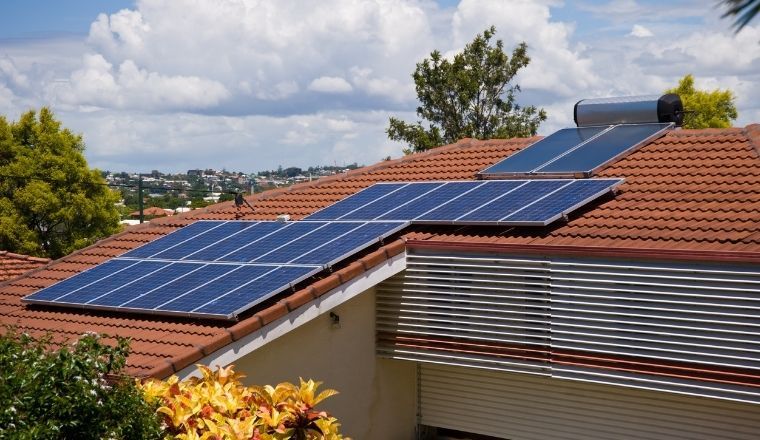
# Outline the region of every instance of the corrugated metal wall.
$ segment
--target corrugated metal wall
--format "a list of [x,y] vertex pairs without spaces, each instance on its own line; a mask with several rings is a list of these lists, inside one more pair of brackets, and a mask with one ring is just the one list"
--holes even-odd
[[760,406],[714,399],[690,397],[665,393],[555,379],[540,376],[434,364],[421,364],[420,403],[421,423],[426,425],[488,435],[514,440],[546,440],[551,439],[604,440],[622,439],[631,440],[677,440],[760,439]]
[[606,261],[587,259],[509,257],[488,255],[446,255],[410,250],[407,256],[407,270],[379,286],[377,298],[378,355],[394,358],[503,371],[529,373],[579,381],[599,383],[748,402],[760,403],[760,271],[753,267],[646,262]]

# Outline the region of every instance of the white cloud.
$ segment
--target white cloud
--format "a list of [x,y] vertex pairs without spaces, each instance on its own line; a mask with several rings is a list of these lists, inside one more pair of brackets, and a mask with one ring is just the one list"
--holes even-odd
[[0,78],[3,78],[7,84],[19,88],[28,88],[30,84],[28,77],[19,71],[13,60],[6,56],[6,57],[0,59]]
[[277,101],[285,99],[296,94],[300,90],[298,85],[295,81],[289,80],[276,82],[271,88],[263,88],[256,90],[253,94],[259,99],[269,101]]
[[[415,62],[433,46],[430,11],[436,10],[434,4],[412,0],[380,0],[368,2],[349,0],[327,0],[306,6],[298,0],[285,0],[277,2],[261,2],[242,0],[223,2],[203,0],[142,0],[134,10],[126,9],[110,15],[101,14],[91,26],[88,41],[96,53],[115,66],[130,61],[140,69],[169,77],[195,77],[217,82],[232,92],[237,91],[252,99],[232,99],[209,111],[224,113],[233,112],[280,113],[279,104],[266,104],[291,98],[301,99],[297,92],[303,87],[324,93],[344,93],[355,87],[374,98],[376,105],[399,102],[399,83],[406,82]],[[347,72],[354,65],[373,72],[373,76],[353,85],[334,74],[326,74],[326,70]],[[331,103],[323,99],[318,105],[329,107]]]
[[[411,75],[417,63],[435,49],[451,56],[493,23],[508,52],[521,41],[528,42],[531,61],[515,80],[523,88],[516,101],[546,108],[551,118],[540,129],[544,134],[572,124],[572,103],[586,97],[658,93],[671,86],[686,73],[694,73],[698,87],[731,88],[738,98],[741,125],[760,118],[760,25],[750,26],[735,36],[728,23],[717,20],[713,9],[699,6],[699,0],[682,0],[656,8],[633,0],[588,3],[516,0],[464,0],[452,8],[441,8],[432,0],[325,0],[321,2],[232,0],[140,0],[133,8],[98,16],[85,39],[72,37],[22,41],[0,41],[0,113],[14,117],[27,108],[52,105],[66,124],[85,135],[91,165],[112,169],[178,170],[208,166],[255,170],[283,165],[304,166],[329,163],[372,163],[387,155],[398,156],[402,146],[387,140],[384,132],[390,115],[415,122],[416,95]],[[585,16],[558,20],[560,8],[564,12],[584,9]],[[584,20],[593,20],[595,28],[584,27]],[[657,38],[627,38],[654,34]]]
[[639,38],[644,38],[651,37],[654,35],[651,30],[641,25],[637,24],[635,24],[632,28],[631,32],[627,35]]
[[64,103],[82,105],[90,105],[107,108],[136,108],[146,110],[189,109],[198,109],[216,105],[230,95],[225,87],[217,82],[192,76],[168,76],[138,68],[132,60],[125,60],[117,69],[100,54],[88,54],[83,57],[83,66],[71,74],[68,86],[59,87],[58,94]]
[[138,56],[145,48],[145,41],[151,29],[150,25],[144,22],[141,12],[137,10],[124,9],[112,15],[100,14],[90,27],[88,41],[102,52],[110,56],[121,51],[132,56]]
[[388,141],[383,131],[388,118],[384,112],[361,112],[321,113],[280,117],[266,116],[220,116],[185,113],[157,114],[142,114],[122,111],[102,110],[94,113],[58,112],[65,125],[79,132],[84,132],[90,166],[113,170],[149,171],[153,169],[180,170],[210,166],[238,170],[250,171],[275,168],[279,165],[306,167],[319,164],[372,164],[389,155],[398,157],[401,150],[400,145]]
[[759,67],[760,55],[760,25],[748,25],[739,33],[734,35],[729,32],[695,32],[664,47],[660,53],[666,54],[671,51],[687,56],[697,64],[695,67],[719,68],[725,71],[755,67]]
[[308,90],[324,93],[350,93],[353,89],[350,83],[341,77],[327,76],[322,76],[315,79],[308,85]]
[[594,86],[598,82],[590,59],[571,47],[570,40],[573,29],[569,24],[552,21],[548,3],[526,0],[519,0],[508,2],[497,0],[461,0],[452,22],[455,47],[462,47],[473,38],[475,34],[481,32],[493,23],[497,29],[496,38],[503,40],[506,48],[510,49],[520,42],[526,41],[531,62],[518,76],[518,83],[525,89],[542,89],[561,97],[576,96]]
[[396,78],[385,76],[377,76],[370,68],[354,66],[350,70],[352,77],[352,81],[357,88],[371,95],[388,97],[398,102],[413,102],[415,96],[412,84],[408,82],[405,84]]

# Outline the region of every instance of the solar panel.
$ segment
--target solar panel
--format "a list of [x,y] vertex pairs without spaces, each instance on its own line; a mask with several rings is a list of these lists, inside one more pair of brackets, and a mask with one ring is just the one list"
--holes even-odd
[[673,123],[652,123],[596,126],[563,129],[529,146],[480,172],[481,178],[496,178],[528,176],[560,176],[590,177],[601,168],[649,141],[663,134],[669,129],[673,127]]
[[619,125],[606,132],[551,162],[539,169],[539,173],[572,173],[581,172],[585,175],[590,176],[598,169],[614,160],[650,139],[665,132],[673,124],[638,124],[636,125]]
[[[555,180],[537,180],[535,181],[517,181],[522,183],[512,191],[494,199],[478,208],[467,213],[456,220],[473,224],[500,222],[510,218],[511,215],[535,203],[543,197],[577,181]],[[547,224],[558,217],[549,215],[546,219],[537,219],[540,221],[545,220]]]
[[205,221],[201,222],[196,222],[186,226],[158,240],[152,241],[142,246],[130,251],[125,255],[132,257],[139,258],[148,257],[162,251],[170,248],[187,240],[191,239],[200,234],[203,234],[221,225],[226,222],[220,221]]
[[623,179],[572,180],[568,179],[544,179],[540,180],[519,180],[448,182],[385,183],[374,185],[298,222],[199,221],[86,271],[25,297],[24,302],[73,307],[233,319],[239,314],[345,258],[405,228],[410,222],[448,224],[545,225],[615,188]]
[[563,216],[586,204],[588,200],[596,198],[610,191],[608,182],[594,179],[595,180],[575,180],[552,191],[547,191],[545,196],[541,197],[519,209],[502,219],[502,221],[528,224],[548,221],[550,222]]
[[[337,202],[326,209],[314,214],[322,218],[328,217],[325,211],[329,210],[332,220],[341,221],[347,218],[366,221],[389,220],[428,224],[451,224],[544,226],[550,223],[612,190],[621,183],[623,179],[602,179],[584,180],[562,179],[541,179],[537,180],[498,180],[455,182],[430,182],[408,183],[391,191],[378,191],[373,188],[384,184],[377,184],[364,190],[383,195],[374,200],[370,197],[362,197],[366,204],[362,206],[357,204],[356,199]],[[388,203],[388,197],[402,193],[407,197],[393,197],[392,203]]]
[[482,171],[481,174],[492,174],[513,173],[528,174],[538,169],[548,161],[583,143],[584,143],[610,128],[610,126],[598,126],[594,127],[567,128],[560,130],[513,154],[505,159]]
[[[341,209],[347,209],[351,206],[357,208],[365,205],[369,202],[382,197],[393,191],[405,186],[405,183],[384,183],[382,184],[377,184],[357,193],[351,195],[345,199],[341,200],[345,203]],[[312,220],[327,220],[335,218],[335,215],[330,206],[320,211],[308,217]]]
[[233,319],[240,313],[321,271],[326,267],[383,239],[407,226],[408,222],[349,222],[305,221],[299,222],[199,221],[86,271],[25,297],[24,302],[83,308]]
[[[152,260],[255,263],[290,264],[304,255],[310,254],[309,264],[332,265],[345,256],[400,230],[405,226],[406,222],[374,222],[370,224],[363,221],[343,221],[339,222],[319,221],[277,222],[270,221],[252,222],[231,221],[224,224],[197,230],[203,231],[193,238],[178,242],[172,235],[181,233],[182,229],[150,243],[152,249],[159,249],[163,246],[167,247],[165,251],[153,252],[137,252],[143,248],[137,248],[119,258],[134,258],[133,254],[146,255],[140,260]],[[195,223],[220,223],[203,221]],[[222,238],[224,231],[229,235]],[[367,235],[367,231],[371,231],[371,235]]]

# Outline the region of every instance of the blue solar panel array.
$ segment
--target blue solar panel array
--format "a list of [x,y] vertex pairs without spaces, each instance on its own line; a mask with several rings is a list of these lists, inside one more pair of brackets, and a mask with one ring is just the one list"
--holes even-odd
[[531,175],[558,176],[572,175],[579,177],[590,177],[600,168],[628,153],[644,143],[665,133],[673,124],[652,123],[654,124],[633,124],[571,128],[562,129],[478,173],[483,178],[498,178],[506,176],[527,176]]
[[376,184],[309,216],[307,220],[360,221],[407,221],[426,224],[453,224],[535,226],[545,226],[600,196],[611,191],[621,183],[623,179],[598,179],[584,180],[562,179],[543,179],[539,180],[497,180],[453,182],[388,183]]
[[543,179],[539,180],[496,180],[451,182],[379,183],[296,222],[248,221],[199,221],[24,298],[27,303],[85,308],[235,319],[241,313],[353,254],[401,230],[411,223],[436,224],[474,224],[544,226],[615,188],[623,179],[572,180],[568,179]]
[[24,300],[30,303],[100,309],[114,309],[140,312],[233,319],[240,313],[315,274],[346,257],[404,228],[409,223],[388,221],[368,222],[337,222],[317,221],[287,222],[199,221],[86,271],[27,296]]

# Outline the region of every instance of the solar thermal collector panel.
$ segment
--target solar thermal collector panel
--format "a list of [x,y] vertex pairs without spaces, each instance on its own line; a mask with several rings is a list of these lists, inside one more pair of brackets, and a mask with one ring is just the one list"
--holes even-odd
[[654,139],[663,135],[673,127],[673,123],[644,123],[642,124],[629,124],[594,126],[562,129],[536,142],[478,173],[482,179],[498,179],[528,177],[590,177],[603,167]]

